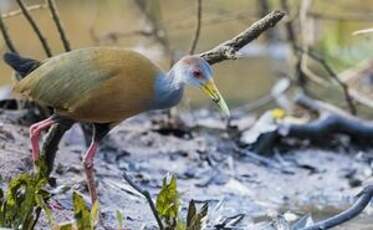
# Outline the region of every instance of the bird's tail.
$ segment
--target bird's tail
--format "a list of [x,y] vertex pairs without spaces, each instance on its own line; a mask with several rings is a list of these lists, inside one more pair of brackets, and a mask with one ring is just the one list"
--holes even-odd
[[29,58],[26,58],[21,56],[16,53],[12,53],[8,52],[4,54],[3,58],[5,62],[6,63],[10,66],[20,75],[21,75],[23,79],[25,77],[35,69],[41,65],[41,62],[37,60]]

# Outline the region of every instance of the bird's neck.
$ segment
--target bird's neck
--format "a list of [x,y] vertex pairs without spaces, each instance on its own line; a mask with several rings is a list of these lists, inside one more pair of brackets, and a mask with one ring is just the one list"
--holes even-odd
[[171,69],[167,74],[165,73],[159,73],[156,78],[155,85],[155,99],[153,103],[153,109],[165,109],[170,108],[174,106],[179,103],[182,98],[184,89],[184,84],[178,80],[173,69]]

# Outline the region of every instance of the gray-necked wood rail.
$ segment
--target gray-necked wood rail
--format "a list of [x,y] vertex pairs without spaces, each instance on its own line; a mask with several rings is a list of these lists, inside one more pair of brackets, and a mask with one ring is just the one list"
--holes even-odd
[[205,60],[197,56],[185,56],[175,64],[168,73],[164,73],[159,67],[147,58],[136,52],[126,49],[101,47],[79,49],[47,59],[35,68],[31,59],[23,58],[13,53],[4,54],[4,60],[18,72],[26,77],[14,85],[14,91],[31,99],[42,105],[54,108],[54,114],[45,120],[32,125],[30,129],[30,139],[32,147],[32,157],[35,162],[40,156],[39,141],[41,132],[56,123],[71,122],[85,122],[92,123],[94,128],[93,140],[84,156],[83,160],[88,187],[93,202],[97,199],[97,195],[93,175],[93,168],[94,158],[99,142],[115,125],[128,118],[137,114],[151,110],[171,108],[176,105],[182,98],[184,86],[189,85],[201,88],[221,109],[225,114],[229,115],[229,109],[214,83],[212,76],[212,68]]

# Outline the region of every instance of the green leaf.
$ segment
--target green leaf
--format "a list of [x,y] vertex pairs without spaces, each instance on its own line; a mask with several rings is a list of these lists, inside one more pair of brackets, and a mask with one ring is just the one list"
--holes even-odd
[[[30,229],[38,219],[40,212],[44,209],[50,224],[53,220],[53,217],[45,202],[49,199],[49,193],[43,190],[44,187],[47,183],[47,179],[43,173],[31,174],[23,173],[14,177],[8,184],[6,193],[0,190],[0,225],[3,227],[7,227],[15,229]],[[43,170],[43,161],[37,162]]]
[[94,226],[98,223],[99,217],[99,212],[100,206],[98,200],[96,200],[93,205],[91,211],[91,225]]
[[73,193],[73,198],[74,216],[76,221],[77,227],[79,230],[81,229],[88,230],[93,229],[93,226],[91,224],[91,216],[90,211],[86,205],[82,195],[75,191]]
[[27,226],[31,224],[36,221],[36,212],[40,212],[38,205],[37,205],[35,196],[41,189],[46,184],[46,180],[44,178],[24,173],[25,174],[20,174],[11,180],[8,185],[8,189],[6,195],[6,206],[5,221],[7,226],[15,228],[19,228],[21,226]]
[[54,217],[51,210],[47,205],[45,202],[43,195],[39,194],[38,193],[35,197],[36,202],[40,208],[41,207],[44,211],[45,213],[49,224],[51,228],[56,224]]
[[208,210],[208,203],[206,202],[202,207],[199,213],[197,210],[194,200],[191,200],[189,204],[187,217],[187,221],[186,230],[201,230],[203,227],[206,216],[207,218]]
[[55,230],[73,230],[77,228],[74,227],[74,223],[68,222],[69,223],[64,223],[60,224],[53,229]]
[[194,200],[191,200],[189,204],[187,216],[187,226],[191,226],[193,222],[193,218],[196,216],[197,212],[197,211]]
[[179,209],[179,196],[177,192],[176,176],[172,176],[169,183],[167,183],[167,179],[165,177],[164,179],[162,188],[157,198],[156,203],[156,209],[165,225],[166,229],[168,228],[173,229],[177,226],[178,215]]
[[118,210],[116,212],[116,217],[118,224],[118,229],[124,229],[124,218],[122,213]]
[[176,177],[172,176],[170,181],[168,184],[166,178],[164,178],[162,188],[157,198],[156,203],[156,208],[160,216],[167,218],[175,218],[178,216],[179,206],[179,199],[177,191]]

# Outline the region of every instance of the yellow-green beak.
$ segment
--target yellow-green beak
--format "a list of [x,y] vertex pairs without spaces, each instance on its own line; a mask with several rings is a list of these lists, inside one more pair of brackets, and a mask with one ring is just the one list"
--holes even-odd
[[226,116],[230,116],[230,111],[224,99],[217,88],[213,80],[210,80],[204,84],[201,85],[201,88],[204,93],[210,97],[215,104],[217,104],[222,111]]

